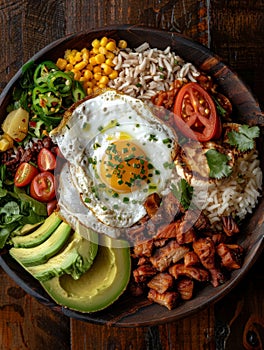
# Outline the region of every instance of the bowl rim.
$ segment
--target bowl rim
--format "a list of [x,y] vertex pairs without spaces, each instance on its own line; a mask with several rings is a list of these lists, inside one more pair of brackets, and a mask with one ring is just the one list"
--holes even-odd
[[[43,294],[33,288],[15,272],[17,271],[10,267],[6,258],[6,254],[0,253],[0,265],[7,274],[21,287],[29,294],[44,304],[46,304],[53,309],[60,312],[65,315],[71,317],[84,321],[97,324],[105,324],[113,326],[122,327],[148,326],[170,322],[187,317],[205,308],[210,304],[213,304],[221,299],[235,287],[248,272],[256,261],[262,252],[264,247],[264,235],[262,230],[262,234],[256,242],[254,248],[256,252],[243,268],[234,272],[232,278],[223,285],[219,287],[219,291],[196,307],[191,307],[192,303],[188,300],[185,304],[185,310],[180,314],[174,314],[173,310],[166,312],[166,318],[154,319],[150,316],[151,319],[140,322],[134,320],[126,322],[123,316],[114,320],[105,320],[103,317],[104,312],[88,314],[83,314],[66,308],[55,303],[46,293],[43,288]],[[258,124],[263,125],[264,116],[250,90],[236,73],[224,64],[219,56],[215,54],[207,47],[182,34],[140,25],[134,25],[124,24],[122,25],[114,25],[101,27],[70,34],[51,42],[36,53],[17,71],[4,88],[0,96],[0,106],[4,105],[6,97],[11,91],[13,86],[22,74],[23,66],[32,61],[37,61],[44,55],[51,51],[60,44],[69,42],[77,37],[90,35],[103,32],[118,32],[127,31],[132,35],[150,32],[154,35],[164,35],[169,38],[171,42],[177,40],[181,40],[185,45],[201,52],[207,57],[203,64],[202,68],[208,65],[208,69],[212,69],[217,79],[224,71],[229,79],[231,75],[248,93],[250,100],[250,105],[254,109],[253,114],[256,119]],[[200,295],[196,295],[193,300],[198,300]],[[158,310],[163,307],[155,305]],[[128,316],[128,319],[132,317]]]

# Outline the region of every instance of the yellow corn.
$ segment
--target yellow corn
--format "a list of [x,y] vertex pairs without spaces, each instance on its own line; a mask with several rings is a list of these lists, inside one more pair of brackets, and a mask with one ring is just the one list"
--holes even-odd
[[85,90],[88,95],[99,90],[108,87],[109,81],[118,77],[118,71],[114,70],[115,65],[113,61],[119,50],[127,47],[127,42],[124,40],[119,40],[118,44],[114,39],[108,38],[106,36],[99,39],[94,39],[91,44],[91,49],[83,48],[79,51],[75,49],[65,51],[64,58],[58,58],[56,63],[59,69],[63,71],[72,71],[76,80],[81,81]]

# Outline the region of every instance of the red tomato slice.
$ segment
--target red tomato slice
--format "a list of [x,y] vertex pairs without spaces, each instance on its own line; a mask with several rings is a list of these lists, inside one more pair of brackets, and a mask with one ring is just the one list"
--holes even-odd
[[29,184],[32,180],[38,173],[38,172],[37,168],[29,163],[25,162],[24,162],[20,164],[16,172],[14,180],[14,183],[16,187],[23,187]]
[[40,173],[34,177],[31,183],[30,188],[30,195],[37,200],[41,202],[48,202],[55,198],[55,184],[54,175],[51,173],[47,171]]
[[197,83],[191,82],[182,87],[177,95],[174,107],[174,119],[176,125],[184,135],[192,139],[196,139],[201,142],[209,141],[214,138],[219,138],[221,134],[221,123],[219,118],[217,115],[215,105],[209,94]]
[[42,171],[47,171],[54,170],[56,166],[56,157],[50,150],[46,148],[42,148],[39,153],[37,161],[39,169]]

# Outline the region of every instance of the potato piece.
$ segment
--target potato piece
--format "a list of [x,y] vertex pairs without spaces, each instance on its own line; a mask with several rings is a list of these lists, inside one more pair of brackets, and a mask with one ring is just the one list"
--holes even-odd
[[0,152],[3,152],[13,147],[13,140],[9,135],[5,134],[1,136],[0,143]]
[[19,109],[11,111],[7,116],[4,121],[2,125],[2,127],[3,131],[16,141],[21,141],[27,136],[28,130],[29,114],[27,111],[20,107]]

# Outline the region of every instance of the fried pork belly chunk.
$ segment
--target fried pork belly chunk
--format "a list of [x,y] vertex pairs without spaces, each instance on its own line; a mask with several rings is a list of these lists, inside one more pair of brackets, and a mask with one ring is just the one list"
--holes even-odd
[[147,240],[135,245],[134,248],[134,254],[136,257],[140,257],[144,256],[149,257],[152,255],[152,251],[153,251],[154,244],[152,239],[148,240]]
[[194,282],[192,279],[188,278],[181,278],[177,283],[177,290],[179,293],[182,300],[189,300],[193,297],[194,287]]
[[198,267],[187,267],[183,264],[176,264],[169,267],[168,272],[176,279],[177,279],[182,276],[191,278],[201,282],[205,282],[210,280],[210,275],[208,271],[202,268]]
[[214,241],[209,237],[205,237],[207,238],[201,238],[194,242],[193,245],[194,252],[196,253],[200,260],[202,265],[210,272],[211,276],[211,282],[214,287],[216,287],[220,284],[222,284],[225,280],[225,278],[219,267],[217,265],[215,257],[216,257],[216,251]]
[[157,272],[155,268],[149,264],[144,264],[146,265],[141,265],[133,271],[133,276],[136,283],[146,282],[147,280],[157,274]]
[[160,206],[161,200],[161,199],[157,193],[153,193],[147,198],[144,204],[145,210],[146,208],[147,213],[150,218],[154,216],[158,210]]
[[191,251],[187,252],[184,256],[184,264],[186,267],[195,266],[199,265],[200,263],[199,257],[197,255],[194,251]]
[[173,286],[174,280],[172,276],[168,273],[159,273],[153,277],[148,283],[147,286],[151,289],[153,289],[159,293],[162,294],[164,293]]
[[242,259],[244,251],[242,247],[240,245],[234,244],[228,244],[220,243],[217,247],[217,253],[220,257],[222,266],[223,266],[228,270],[232,270],[241,268],[242,264]]
[[171,310],[176,307],[177,304],[179,299],[179,294],[175,291],[169,291],[161,294],[154,290],[155,289],[150,289],[148,295],[148,299],[154,302],[166,307],[170,310]]
[[164,247],[158,248],[150,258],[149,260],[156,269],[161,272],[165,271],[172,263],[175,263],[183,258],[185,254],[189,251],[189,247],[184,246],[180,246],[175,240],[170,240]]

